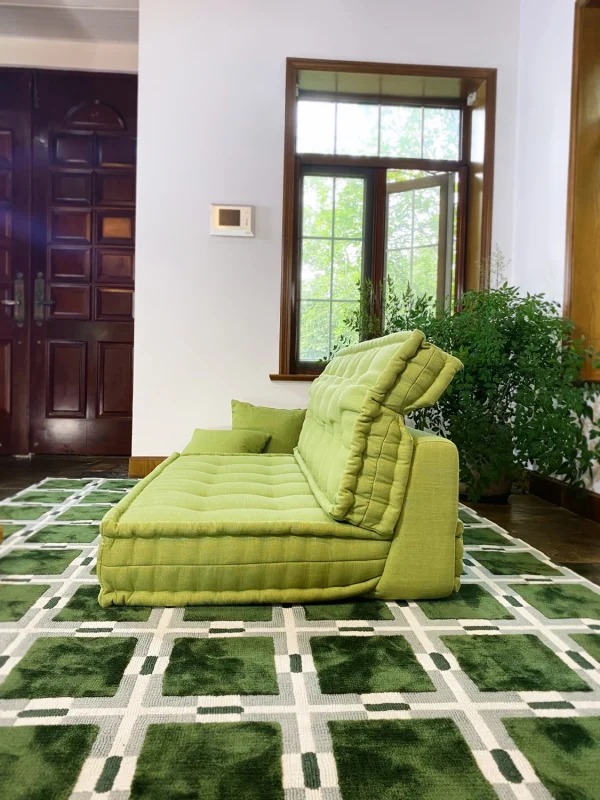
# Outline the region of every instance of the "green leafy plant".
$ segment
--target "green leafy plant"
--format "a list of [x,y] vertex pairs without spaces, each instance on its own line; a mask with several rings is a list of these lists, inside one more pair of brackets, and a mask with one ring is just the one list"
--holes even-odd
[[518,289],[503,283],[499,288],[465,292],[456,309],[436,310],[432,297],[417,297],[409,288],[399,293],[390,281],[385,288],[384,318],[375,313],[374,287],[366,280],[361,286],[361,301],[358,308],[347,316],[345,341],[374,337],[402,330],[421,329],[429,341],[458,357],[465,364],[436,405],[413,414],[416,426],[449,438],[457,445],[460,455],[460,475],[469,499],[475,501],[500,484],[520,478],[527,468],[534,468],[541,476],[557,476],[576,486],[582,486],[600,452],[600,427],[593,419],[593,387],[579,380],[581,367],[592,354],[575,335],[573,323],[561,316],[559,307],[541,294],[520,295]]

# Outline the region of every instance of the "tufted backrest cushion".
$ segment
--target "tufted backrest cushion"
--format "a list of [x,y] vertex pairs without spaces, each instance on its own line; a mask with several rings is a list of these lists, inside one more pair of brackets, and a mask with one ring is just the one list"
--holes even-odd
[[400,514],[412,456],[412,438],[405,430],[404,414],[432,404],[438,399],[462,365],[460,361],[425,341],[423,333],[414,331],[397,333],[378,339],[363,342],[341,350],[311,387],[307,412],[295,456],[321,506],[333,518],[375,531],[383,536],[392,536]]

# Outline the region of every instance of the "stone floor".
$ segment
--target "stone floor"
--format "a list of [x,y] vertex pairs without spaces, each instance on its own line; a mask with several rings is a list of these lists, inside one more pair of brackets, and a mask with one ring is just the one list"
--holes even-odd
[[[529,494],[514,494],[507,505],[482,504],[473,506],[479,513],[500,525],[510,533],[548,554],[553,561],[569,568],[600,585],[600,524],[592,522]],[[127,477],[128,458],[122,457],[49,456],[37,456],[31,459],[0,457],[0,501],[46,477],[81,477],[85,476],[118,478]]]

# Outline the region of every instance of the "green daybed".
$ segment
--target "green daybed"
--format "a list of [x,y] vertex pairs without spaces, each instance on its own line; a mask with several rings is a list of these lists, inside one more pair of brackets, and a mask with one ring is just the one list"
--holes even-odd
[[173,455],[133,489],[102,521],[98,567],[100,604],[162,606],[330,601],[361,595],[386,599],[439,598],[458,589],[462,562],[462,525],[457,521],[458,461],[456,447],[447,440],[405,427],[404,414],[436,402],[462,364],[426,341],[421,331],[399,333],[345,348],[332,360],[311,388],[307,414],[294,454]]

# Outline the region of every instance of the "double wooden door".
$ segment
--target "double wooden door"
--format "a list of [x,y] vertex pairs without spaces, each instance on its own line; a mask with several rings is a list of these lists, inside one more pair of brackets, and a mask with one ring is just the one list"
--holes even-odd
[[71,72],[5,70],[0,75],[0,453],[77,454],[130,454],[133,346],[137,79],[132,75]]

